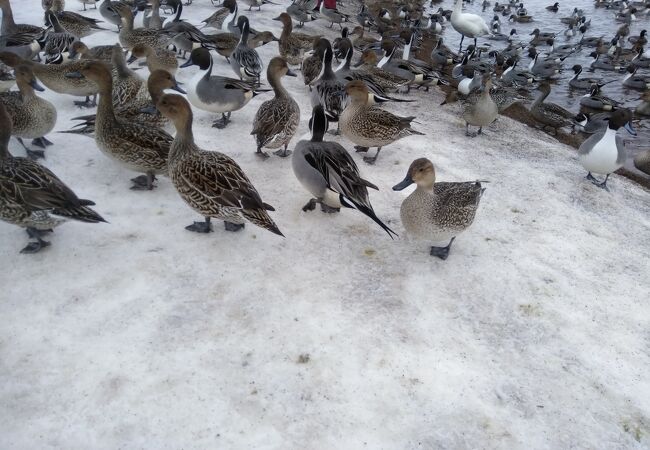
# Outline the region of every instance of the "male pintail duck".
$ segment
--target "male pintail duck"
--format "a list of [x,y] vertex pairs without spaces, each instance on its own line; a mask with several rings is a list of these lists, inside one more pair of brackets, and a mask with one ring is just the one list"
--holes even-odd
[[[463,102],[463,118],[466,123],[466,135],[473,137],[482,133],[482,128],[489,125],[496,120],[499,112],[498,107],[491,95],[492,85],[492,81],[488,74],[483,85],[481,92],[474,92],[467,97]],[[470,125],[479,127],[477,134],[470,133],[469,128]]]
[[70,219],[88,223],[106,222],[103,218],[88,206],[95,205],[93,201],[81,199],[50,170],[27,158],[13,157],[8,150],[8,144],[12,131],[12,122],[3,102],[0,102],[0,220],[25,228],[29,237],[36,240],[22,249],[20,253],[35,253],[51,244],[42,239],[42,235]]
[[622,83],[625,87],[633,89],[645,91],[646,90],[650,90],[650,77],[638,75],[636,74],[638,67],[632,64],[627,67],[627,73],[624,78]]
[[404,58],[400,59],[396,58],[396,45],[394,41],[390,39],[384,39],[381,45],[384,55],[377,65],[379,68],[398,76],[409,80],[414,85],[424,86],[428,89],[429,86],[438,84],[441,79],[440,74],[434,71],[432,67],[426,63],[408,60],[409,55],[410,45],[405,46]]
[[349,17],[341,12],[334,8],[329,8],[325,7],[325,1],[323,0],[320,4],[319,14],[326,20],[331,22],[329,28],[332,28],[336,22],[342,30],[342,22],[349,22]]
[[106,31],[106,29],[97,24],[103,21],[87,17],[71,11],[61,11],[63,12],[54,13],[61,27],[67,32],[79,39],[89,36],[99,31]]
[[285,12],[274,18],[274,19],[282,22],[283,26],[283,30],[279,40],[279,52],[282,57],[286,59],[289,64],[297,65],[301,64],[303,57],[303,53],[312,49],[315,37],[310,35],[292,32],[292,18]]
[[263,63],[257,51],[248,46],[249,28],[249,23],[248,18],[241,15],[238,19],[237,26],[241,32],[241,38],[230,59],[230,63],[233,70],[241,80],[247,80],[259,82],[260,76],[263,69]]
[[594,114],[584,113],[580,113],[574,117],[575,126],[574,127],[580,131],[589,134],[595,133],[608,125],[608,120],[611,115],[611,112],[606,112],[602,113]]
[[343,135],[357,145],[356,150],[362,152],[367,152],[370,147],[377,147],[377,152],[374,157],[364,157],[364,161],[370,164],[374,164],[382,147],[408,136],[425,134],[411,128],[411,123],[416,117],[400,117],[369,103],[369,90],[362,80],[353,80],[347,84],[345,91],[351,100],[340,116],[340,127]]
[[333,122],[338,121],[341,113],[344,107],[344,84],[338,80],[332,69],[332,65],[333,53],[330,42],[324,38],[320,38],[317,43],[316,53],[322,62],[321,71],[317,79],[312,82],[313,89],[311,99],[312,108],[318,104],[322,105],[329,120]]
[[602,94],[600,90],[601,85],[597,84],[593,84],[590,89],[590,93],[585,95],[581,97],[580,101],[580,105],[593,109],[597,109],[607,111],[611,111],[615,108],[620,105],[620,103]]
[[460,47],[459,52],[462,47],[462,43],[465,36],[469,37],[474,39],[474,45],[477,46],[477,38],[486,35],[490,35],[490,29],[483,18],[475,14],[464,13],[462,12],[463,0],[455,0],[454,7],[451,17],[451,22],[452,26],[461,36]]
[[147,44],[137,44],[131,51],[131,56],[128,61],[129,64],[140,58],[146,58],[146,64],[150,72],[157,70],[164,70],[175,76],[178,66],[178,62],[175,54],[172,50],[158,48],[157,50]]
[[[636,132],[631,124],[632,114],[630,110],[621,108],[615,111],[607,120],[608,126],[602,128],[582,143],[578,151],[581,164],[588,172],[587,178],[599,187],[608,190],[606,183],[611,173],[622,167],[626,159],[626,153],[622,138],[617,137],[617,132],[622,126],[631,134],[635,136]],[[606,175],[605,181],[600,182],[593,177],[592,172]]]
[[267,212],[275,209],[264,202],[240,166],[228,156],[218,151],[204,151],[195,144],[192,131],[192,113],[189,103],[183,97],[173,94],[164,94],[156,107],[175,124],[176,134],[169,155],[169,175],[181,198],[193,209],[205,218],[205,222],[195,222],[185,228],[191,231],[205,233],[212,231],[210,218],[224,219],[226,231],[236,231],[242,229],[247,221],[281,236],[282,234]]
[[392,238],[397,235],[377,217],[368,197],[368,188],[378,190],[377,186],[362,178],[357,165],[349,153],[339,144],[335,142],[326,142],[322,140],[328,128],[327,118],[321,105],[315,105],[310,123],[312,135],[311,140],[303,140],[298,143],[292,158],[292,165],[295,176],[307,191],[314,196],[302,209],[306,212],[315,209],[317,202],[323,211],[328,213],[337,212],[342,208],[356,209],[377,223]]
[[580,74],[581,74],[583,69],[581,65],[577,64],[572,67],[573,72],[574,70],[574,75],[569,82],[569,86],[574,89],[583,90],[590,90],[593,84],[597,84],[602,80],[594,78],[579,78]]
[[538,89],[541,92],[531,105],[530,112],[533,118],[544,126],[548,126],[554,129],[554,132],[557,133],[557,129],[566,125],[574,118],[575,114],[554,103],[545,102],[545,100],[551,92],[550,84],[546,83],[542,83]]
[[173,139],[169,134],[158,128],[134,122],[128,122],[116,116],[113,108],[112,95],[113,83],[109,67],[104,63],[96,61],[85,61],[77,72],[68,73],[67,77],[76,78],[82,77],[92,79],[99,87],[99,100],[95,125],[95,140],[98,147],[101,151],[130,170],[147,174],[133,179],[134,184],[132,189],[139,190],[152,190],[156,174],[167,174],[167,159],[171,143]]
[[78,38],[64,29],[59,22],[56,14],[51,11],[46,11],[45,17],[46,19],[46,24],[51,27],[51,30],[44,34],[43,38],[39,41],[43,47],[43,51],[47,57],[54,55],[60,54],[67,51],[72,43]]
[[516,58],[508,58],[505,63],[505,69],[501,75],[501,79],[505,84],[510,85],[523,86],[531,84],[535,81],[534,75],[527,71],[520,71],[516,69],[517,62],[518,62]]
[[213,127],[218,128],[224,128],[229,122],[231,112],[242,108],[255,96],[266,91],[257,88],[255,82],[244,81],[220,76],[212,75],[213,61],[209,51],[203,47],[193,50],[187,62],[180,67],[186,67],[197,65],[200,70],[188,85],[188,99],[195,107],[210,112],[222,114],[222,120],[214,122]]
[[390,72],[384,70],[377,67],[378,60],[377,55],[373,50],[369,49],[363,52],[359,61],[354,71],[358,75],[353,78],[362,78],[365,80],[371,79],[373,83],[379,86],[384,92],[391,92],[403,90],[408,88],[411,82],[409,79],[401,77]]
[[267,69],[267,78],[275,93],[275,97],[262,103],[254,118],[252,134],[256,136],[257,150],[257,155],[264,157],[269,157],[261,148],[275,149],[283,146],[284,150],[279,150],[273,153],[281,157],[289,156],[291,152],[287,148],[299,125],[300,119],[300,111],[297,103],[282,85],[281,77],[286,75],[294,77],[297,75],[289,69],[286,60],[280,57],[274,57],[270,62]]
[[444,260],[448,257],[451,245],[457,236],[470,227],[474,220],[484,189],[479,181],[471,182],[435,182],[435,170],[432,162],[425,158],[419,158],[412,162],[404,180],[393,187],[395,191],[402,190],[415,182],[416,188],[402,203],[400,210],[401,220],[408,234],[415,239],[437,244],[449,241],[445,247],[431,246],[430,255]]
[[45,90],[38,83],[29,65],[20,65],[15,68],[16,82],[20,91],[6,92],[0,93],[0,100],[4,104],[13,124],[12,133],[25,149],[29,157],[33,158],[44,157],[44,152],[30,150],[21,139],[28,138],[34,139],[31,144],[44,148],[48,145],[53,145],[44,136],[52,131],[56,123],[57,117],[57,111],[54,105],[48,101],[35,95],[35,90],[40,91]]

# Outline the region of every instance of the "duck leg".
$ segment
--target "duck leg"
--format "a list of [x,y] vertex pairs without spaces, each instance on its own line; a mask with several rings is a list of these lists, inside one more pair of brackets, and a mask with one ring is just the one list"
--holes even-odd
[[211,226],[210,217],[205,217],[205,220],[202,222],[195,222],[191,225],[186,226],[185,229],[193,232],[202,233],[208,233],[213,231]]
[[303,205],[302,211],[305,212],[311,211],[315,210],[316,206],[316,203],[318,203],[318,200],[314,198],[313,198],[309,200],[309,201],[304,207]]
[[287,149],[288,147],[288,143],[284,145],[284,150],[279,150],[273,153],[276,155],[280,157],[288,157],[292,152]]
[[44,137],[40,137],[38,138],[37,138],[32,141],[32,145],[35,145],[44,148],[48,146],[52,146],[54,144],[46,138]]
[[245,224],[244,223],[240,224],[232,223],[233,222],[224,221],[225,229],[226,231],[235,232],[239,231],[245,228]]
[[585,178],[595,184],[600,183],[600,181],[595,178],[591,173],[592,172],[588,172],[588,174]]
[[610,175],[611,174],[607,174],[605,180],[602,182],[597,182],[597,180],[592,181],[593,184],[609,192],[609,189],[606,184]]
[[328,133],[335,136],[339,136],[341,134],[340,131],[340,123],[337,122],[337,129],[335,130],[329,130]]
[[150,172],[131,179],[133,186],[129,189],[134,190],[153,190],[155,187],[153,183],[156,179],[155,175]]
[[321,207],[321,211],[324,213],[331,214],[340,212],[340,208],[334,208],[329,206],[322,202],[320,202]]
[[[46,231],[38,230],[34,228],[27,228],[26,231],[30,238],[36,239],[36,242],[31,242],[19,252],[25,254],[30,254],[39,252],[42,249],[50,245],[50,242],[41,239],[42,234]],[[52,230],[47,230],[48,231]]]
[[231,112],[226,113],[222,113],[222,119],[218,120],[213,123],[212,127],[220,129],[224,129],[228,124],[230,120],[230,118]]
[[476,137],[477,135],[477,133],[471,133],[469,130],[469,125],[470,124],[466,123],[466,136],[471,137]]
[[40,158],[44,158],[44,151],[40,150],[32,150],[27,147],[22,139],[23,138],[17,137],[17,139],[21,145],[22,145],[25,150],[28,157],[33,160],[36,160]]
[[258,147],[256,152],[256,156],[261,157],[259,158],[265,159],[269,158],[269,155],[261,150],[261,147]]
[[374,157],[370,157],[366,156],[362,159],[367,163],[372,165],[375,163],[378,156],[380,152],[382,147],[378,147],[377,151]]
[[86,96],[86,97],[85,101],[74,101],[74,104],[79,107],[84,108],[89,108],[97,106],[96,99],[96,95],[94,95],[92,100],[91,101],[90,96]]
[[438,247],[432,246],[430,252],[430,256],[435,256],[443,260],[446,260],[449,254],[450,248],[452,244],[455,239],[455,237],[453,237],[450,241],[448,245],[445,247]]

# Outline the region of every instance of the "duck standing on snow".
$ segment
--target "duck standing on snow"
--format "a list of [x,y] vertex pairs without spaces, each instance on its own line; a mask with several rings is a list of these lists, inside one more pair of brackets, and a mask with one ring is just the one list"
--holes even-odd
[[316,53],[322,62],[320,74],[316,80],[312,82],[313,88],[311,98],[312,108],[318,104],[322,105],[330,121],[338,121],[341,113],[344,107],[345,86],[336,76],[332,68],[333,53],[330,42],[326,38],[322,38],[317,41],[316,48]]
[[463,0],[455,0],[454,9],[451,16],[451,22],[452,26],[457,32],[461,34],[459,53],[462,48],[462,43],[465,36],[467,36],[474,39],[474,44],[476,48],[478,37],[490,34],[490,30],[487,24],[480,16],[462,12]]
[[282,21],[283,29],[279,41],[279,52],[282,57],[286,59],[289,64],[298,65],[302,62],[304,52],[312,49],[315,37],[305,34],[292,32],[292,19],[285,11],[273,19],[274,20]]
[[0,220],[25,228],[29,237],[36,240],[22,249],[20,253],[35,253],[51,244],[42,239],[42,235],[69,219],[90,223],[106,222],[103,218],[89,207],[95,204],[91,201],[80,199],[50,170],[29,159],[12,156],[8,150],[8,144],[12,131],[12,122],[3,102],[0,102]]
[[351,101],[340,116],[340,127],[343,135],[358,146],[354,147],[360,152],[367,152],[370,147],[377,147],[377,152],[374,157],[364,157],[364,161],[370,164],[374,164],[382,147],[408,136],[425,134],[411,128],[411,123],[416,117],[400,117],[369,103],[369,90],[362,80],[353,80],[346,85],[346,91]]
[[356,209],[370,218],[389,234],[392,238],[397,235],[377,217],[369,200],[367,187],[378,190],[376,186],[360,176],[358,167],[351,156],[340,144],[333,142],[324,142],[323,137],[327,130],[328,126],[327,118],[321,105],[315,105],[310,123],[312,135],[311,141],[301,141],[297,144],[292,160],[293,171],[297,178],[306,190],[314,196],[302,209],[306,212],[315,209],[316,203],[320,203],[322,211],[329,213],[338,212],[342,207]]
[[[617,136],[617,131],[623,126],[631,135],[636,136],[636,132],[631,124],[632,114],[630,110],[626,109],[617,109],[609,118],[603,119],[608,122],[608,126],[602,128],[582,143],[578,151],[580,161],[582,165],[588,172],[587,178],[595,185],[609,191],[606,184],[611,173],[622,167],[626,159],[626,152],[621,138]],[[591,173],[607,175],[603,182],[599,182]]]
[[457,235],[463,232],[473,223],[484,189],[479,181],[473,182],[435,182],[435,169],[432,162],[425,158],[419,158],[412,162],[404,180],[392,188],[399,192],[415,182],[417,187],[402,203],[400,210],[401,220],[408,234],[414,238],[432,243],[450,242],[445,247],[431,246],[430,255],[445,260],[448,256],[451,246]]
[[164,94],[157,105],[157,109],[174,123],[177,132],[169,153],[169,175],[181,198],[193,209],[205,218],[205,222],[196,222],[186,227],[189,231],[207,233],[212,231],[210,219],[217,218],[225,221],[225,230],[230,231],[238,231],[244,228],[246,220],[281,236],[283,235],[266,211],[274,211],[273,207],[264,202],[240,166],[228,156],[216,151],[206,151],[199,148],[194,142],[192,130],[192,113],[189,103],[183,97],[173,94]]
[[275,93],[275,98],[264,102],[256,113],[251,134],[256,136],[257,148],[257,155],[265,158],[269,155],[261,151],[263,147],[273,149],[284,146],[284,150],[279,150],[273,153],[281,157],[288,157],[292,153],[287,150],[288,144],[297,130],[300,120],[300,112],[298,104],[289,94],[281,83],[281,77],[286,75],[294,77],[297,75],[289,69],[286,60],[280,57],[274,57],[270,62],[267,69],[267,78]]
[[241,15],[238,19],[237,26],[241,33],[240,40],[230,59],[230,63],[233,70],[242,80],[250,80],[259,82],[260,76],[263,69],[263,64],[258,52],[248,46],[249,28],[249,23],[248,18]]
[[[488,77],[484,84],[481,92],[472,92],[463,102],[463,118],[466,123],[466,135],[473,137],[482,133],[483,126],[487,126],[496,120],[499,112],[498,107],[491,95],[492,82],[488,75]],[[480,127],[477,134],[471,134],[469,130],[469,125]]]

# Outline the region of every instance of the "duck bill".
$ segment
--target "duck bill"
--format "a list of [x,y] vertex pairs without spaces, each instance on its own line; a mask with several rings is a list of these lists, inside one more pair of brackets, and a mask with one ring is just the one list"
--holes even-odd
[[128,64],[130,64],[137,60],[138,59],[135,55],[131,55],[127,61]]
[[293,71],[290,69],[288,69],[286,73],[286,76],[295,77],[297,77],[297,73]]
[[275,17],[271,20],[277,21],[280,21],[281,19],[281,17],[279,16]]
[[29,84],[33,89],[37,91],[42,92],[46,89],[38,83],[36,79],[32,79]]
[[413,184],[413,180],[410,175],[407,175],[404,179],[404,180],[397,184],[391,188],[395,191],[400,191]]
[[631,122],[627,122],[624,126],[627,132],[633,136],[636,136],[637,134],[637,133],[633,126]]
[[180,66],[180,68],[184,68],[189,67],[194,64],[191,58],[184,63]]
[[171,89],[178,92],[182,94],[187,94],[187,92],[182,89],[179,85],[177,81]]

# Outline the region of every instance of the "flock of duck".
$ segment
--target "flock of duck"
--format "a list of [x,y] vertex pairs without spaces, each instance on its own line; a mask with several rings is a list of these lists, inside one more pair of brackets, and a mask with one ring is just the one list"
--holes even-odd
[[[426,91],[437,85],[460,98],[467,136],[477,136],[507,108],[521,99],[517,89],[539,82],[540,93],[530,107],[530,115],[542,125],[556,130],[570,124],[591,135],[579,148],[580,159],[594,185],[607,189],[607,178],[625,162],[625,149],[617,132],[621,127],[633,134],[631,110],[612,104],[606,108],[599,79],[579,79],[582,68],[576,65],[572,87],[591,91],[585,98],[608,113],[595,116],[577,115],[546,101],[552,79],[568,56],[584,47],[593,46],[598,70],[628,61],[625,81],[632,88],[648,91],[650,80],[637,74],[637,68],[647,68],[650,62],[642,47],[647,43],[645,30],[632,41],[632,58],[624,46],[625,30],[620,30],[610,45],[583,35],[579,45],[555,46],[555,36],[535,30],[530,46],[516,41],[516,30],[501,35],[499,13],[510,22],[532,21],[522,2],[494,3],[495,16],[489,25],[481,16],[463,12],[463,0],[456,0],[453,10],[424,15],[424,1],[406,0],[390,9],[351,1],[344,5],[333,0],[295,0],[275,19],[283,25],[279,39],[271,32],[252,29],[249,18],[240,14],[237,0],[211,1],[217,8],[200,29],[181,18],[184,4],[179,0],[80,0],[99,9],[104,22],[65,9],[65,0],[43,0],[46,28],[14,22],[9,0],[0,0],[2,19],[0,53],[0,219],[26,229],[31,241],[21,252],[34,253],[49,245],[42,236],[68,219],[92,223],[104,222],[89,200],[81,199],[51,171],[36,161],[52,143],[45,137],[56,125],[57,111],[53,104],[35,93],[46,88],[58,93],[85,98],[76,106],[97,108],[95,113],[76,118],[81,122],[68,132],[92,136],[100,151],[127,169],[142,174],[132,180],[134,190],[153,190],[158,175],[168,175],[181,198],[204,219],[185,228],[202,234],[212,231],[211,219],[224,220],[226,231],[241,231],[247,221],[281,236],[282,232],[268,213],[275,209],[263,200],[243,169],[227,154],[198,148],[193,137],[193,107],[218,115],[213,126],[224,129],[231,120],[231,114],[245,107],[253,97],[272,90],[274,97],[260,104],[251,130],[260,161],[270,157],[267,150],[282,158],[291,156],[294,175],[313,197],[302,209],[332,213],[348,207],[365,214],[392,237],[397,234],[376,216],[367,191],[378,187],[361,177],[356,161],[342,144],[324,139],[332,122],[338,125],[329,133],[340,134],[354,144],[366,163],[374,165],[382,148],[409,136],[425,134],[412,127],[415,117],[400,117],[382,108],[382,103],[415,101],[403,96],[415,89]],[[454,238],[472,224],[484,189],[481,182],[437,182],[432,161],[422,157],[412,162],[403,181],[392,188],[399,191],[414,183],[417,189],[402,202],[400,216],[407,233],[432,245],[430,254],[446,260]],[[310,123],[311,139],[299,141],[291,152],[289,145],[300,125],[300,106],[282,84],[283,76],[297,77],[298,65],[313,107]],[[341,36],[332,41],[324,37],[292,30],[316,19],[340,26]],[[108,26],[117,26],[118,43],[89,48],[81,39]],[[650,9],[645,1],[635,6],[619,0],[606,2],[628,21]],[[569,29],[585,34],[590,23],[577,8],[568,19]],[[447,24],[461,35],[460,50],[454,53],[442,43]],[[506,41],[509,46],[501,51],[491,50],[487,61],[479,37]],[[236,77],[215,76],[213,52],[226,60]],[[265,63],[255,48],[276,42],[279,55]],[[197,66],[196,77],[182,85],[175,79],[179,68]],[[7,148],[11,135],[26,149],[27,158],[13,156]],[[524,47],[533,55],[528,72],[516,69]],[[140,60],[151,74],[145,81],[130,65]],[[268,0],[238,0],[259,10]],[[421,56],[427,42],[432,43],[431,55]],[[549,45],[548,55],[541,55],[535,48]],[[135,17],[141,13],[143,27],[135,27]],[[462,52],[464,37],[474,41]],[[260,80],[265,71],[270,90]],[[354,51],[362,55],[353,65]],[[161,11],[174,15],[165,21]],[[186,95],[167,93],[168,88]],[[593,173],[606,176],[602,182]],[[557,11],[557,3],[546,9]],[[23,139],[32,139],[30,148]]]

